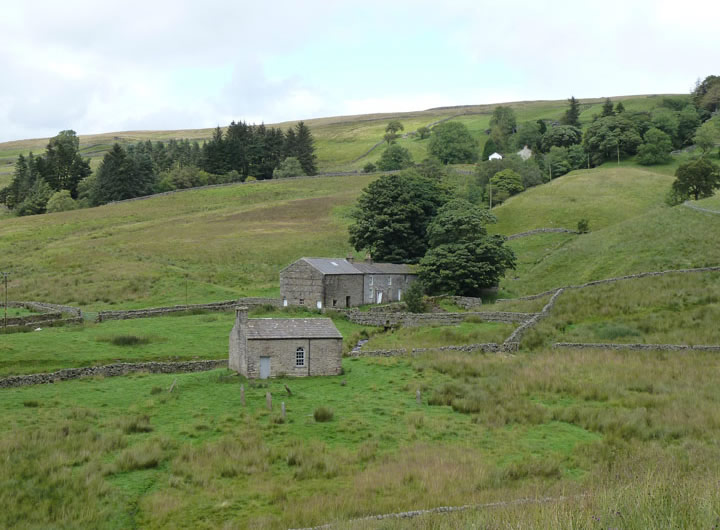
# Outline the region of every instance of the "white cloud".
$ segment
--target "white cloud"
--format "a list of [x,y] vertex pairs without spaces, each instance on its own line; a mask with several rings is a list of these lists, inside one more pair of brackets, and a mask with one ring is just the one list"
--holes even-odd
[[[526,99],[581,97],[689,90],[696,78],[715,73],[720,46],[707,22],[720,18],[720,4],[688,0],[681,6],[667,0],[594,3],[564,0],[551,2],[454,0],[441,4],[427,0],[384,2],[368,0],[360,5],[320,0],[261,2],[209,0],[201,3],[128,1],[119,6],[86,0],[67,0],[61,3],[32,0],[5,5],[0,22],[0,140],[51,135],[68,127],[84,133],[130,129],[207,127],[239,119],[266,123],[328,115],[413,110],[445,105],[485,103]],[[273,59],[297,57],[298,65]],[[276,65],[269,75],[265,65]]]

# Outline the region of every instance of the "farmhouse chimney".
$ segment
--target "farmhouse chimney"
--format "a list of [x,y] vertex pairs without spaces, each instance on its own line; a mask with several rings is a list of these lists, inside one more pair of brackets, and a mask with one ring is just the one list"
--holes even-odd
[[248,307],[244,306],[239,306],[235,308],[236,312],[236,324],[243,327],[247,325],[248,321]]

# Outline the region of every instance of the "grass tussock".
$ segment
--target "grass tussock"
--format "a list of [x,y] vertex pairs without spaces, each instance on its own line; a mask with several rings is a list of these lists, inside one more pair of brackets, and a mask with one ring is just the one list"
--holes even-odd
[[148,415],[140,415],[138,416],[123,417],[117,420],[116,424],[124,434],[148,433],[153,431],[154,429],[150,423],[150,419]]
[[322,406],[315,409],[313,416],[316,422],[328,422],[332,420],[334,415],[333,410],[327,407]]

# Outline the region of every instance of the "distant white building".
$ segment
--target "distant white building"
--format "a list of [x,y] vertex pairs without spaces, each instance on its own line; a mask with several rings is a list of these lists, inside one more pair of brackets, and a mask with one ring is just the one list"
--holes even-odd
[[488,159],[489,160],[499,160],[503,159],[503,156],[500,154],[496,152],[495,152],[489,156]]
[[528,160],[532,155],[532,150],[526,145],[525,145],[522,150],[518,151],[517,154],[524,160]]

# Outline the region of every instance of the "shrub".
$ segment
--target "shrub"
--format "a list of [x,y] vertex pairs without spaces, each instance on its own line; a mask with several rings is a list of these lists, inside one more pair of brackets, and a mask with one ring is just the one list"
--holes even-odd
[[120,336],[111,337],[110,341],[112,344],[120,346],[133,346],[147,344],[151,341],[145,337],[140,337],[132,335],[120,335]]
[[577,231],[582,234],[590,232],[589,231],[589,220],[584,218],[578,221],[577,226]]
[[153,431],[153,427],[150,424],[149,416],[145,415],[141,416],[120,418],[119,425],[121,429],[125,434],[147,433]]
[[395,144],[390,144],[383,152],[377,164],[377,168],[383,171],[399,170],[407,168],[413,165],[412,157],[408,149]]
[[376,165],[371,162],[368,162],[363,168],[363,172],[366,173],[372,173],[376,171],[377,169]]
[[416,313],[423,313],[426,309],[426,305],[424,299],[424,290],[420,281],[413,281],[406,292],[404,301],[409,312]]
[[284,178],[302,176],[306,174],[297,158],[293,157],[286,157],[273,172],[273,178]]
[[317,408],[316,408],[313,415],[316,422],[327,422],[332,420],[334,414],[332,409],[322,406]]

